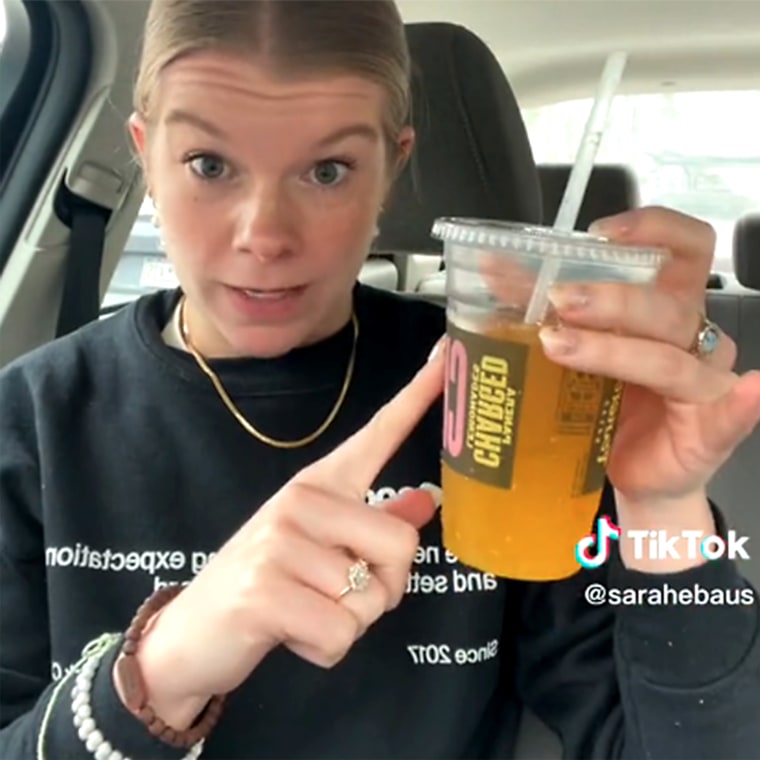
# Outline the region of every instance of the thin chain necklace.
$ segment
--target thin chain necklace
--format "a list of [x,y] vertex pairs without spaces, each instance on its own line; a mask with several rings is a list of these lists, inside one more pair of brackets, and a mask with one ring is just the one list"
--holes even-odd
[[185,318],[185,298],[183,294],[179,309],[179,319],[181,335],[186,347],[204,373],[208,376],[221,400],[230,412],[244,429],[252,436],[264,443],[275,448],[284,449],[293,449],[303,447],[311,443],[321,436],[334,420],[344,403],[353,374],[357,349],[359,328],[356,314],[352,311],[353,339],[352,348],[343,385],[339,394],[337,401],[327,417],[317,430],[302,439],[294,441],[281,441],[270,437],[259,431],[249,422],[232,401],[218,377],[209,366],[204,358],[195,347],[192,341]]

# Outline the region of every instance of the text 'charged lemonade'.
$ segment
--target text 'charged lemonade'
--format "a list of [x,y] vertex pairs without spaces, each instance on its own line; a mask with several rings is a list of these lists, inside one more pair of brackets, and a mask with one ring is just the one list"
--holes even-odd
[[569,577],[580,569],[575,550],[578,541],[590,533],[599,505],[623,394],[623,384],[615,380],[573,371],[547,359],[538,336],[540,325],[526,323],[526,311],[543,261],[552,256],[558,281],[650,283],[664,256],[663,251],[614,245],[594,236],[500,222],[460,219],[437,220],[433,235],[444,241],[447,277],[447,347],[442,464],[442,516],[444,545],[463,562],[483,572],[521,580],[548,581]]
[[538,336],[538,327],[506,322],[480,334],[468,333],[449,323],[450,340],[446,376],[442,486],[444,494],[443,524],[447,546],[461,561],[500,576],[534,580],[565,578],[578,570],[573,547],[588,532],[597,510],[622,392],[621,383],[564,369],[545,358]]

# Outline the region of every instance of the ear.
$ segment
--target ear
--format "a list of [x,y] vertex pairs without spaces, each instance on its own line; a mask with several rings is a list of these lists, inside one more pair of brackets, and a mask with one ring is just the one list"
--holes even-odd
[[408,125],[401,130],[397,139],[397,153],[396,176],[400,174],[407,163],[412,153],[416,140],[416,134],[413,127]]
[[388,173],[383,201],[383,205],[388,203],[393,191],[394,183],[401,174],[410,158],[416,141],[416,135],[412,126],[406,126],[401,129],[396,140],[395,158],[392,169]]
[[134,112],[129,118],[127,124],[128,130],[135,150],[142,166],[146,179],[148,174],[147,155],[147,129],[143,117]]

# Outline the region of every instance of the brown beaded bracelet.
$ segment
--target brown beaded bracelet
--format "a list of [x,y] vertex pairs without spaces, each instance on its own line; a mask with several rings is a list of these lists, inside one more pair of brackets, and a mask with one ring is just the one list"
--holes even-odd
[[155,614],[183,590],[178,584],[161,588],[145,600],[138,610],[125,633],[121,650],[115,665],[126,706],[146,727],[150,734],[173,747],[188,749],[209,735],[219,720],[225,699],[225,695],[217,695],[212,698],[194,725],[188,729],[179,731],[165,724],[148,704],[145,683],[136,658],[139,642],[146,626]]

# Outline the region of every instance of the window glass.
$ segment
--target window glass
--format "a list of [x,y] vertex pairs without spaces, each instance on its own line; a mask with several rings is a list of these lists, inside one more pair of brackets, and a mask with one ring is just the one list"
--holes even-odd
[[166,288],[174,288],[178,284],[173,267],[163,252],[159,231],[153,222],[154,212],[152,201],[146,196],[132,229],[123,253],[112,278],[102,306],[106,308],[131,301],[143,294]]
[[[718,235],[715,270],[728,272],[732,269],[732,235],[735,222],[745,213],[760,210],[760,91],[667,93],[643,95],[619,95],[614,100],[608,127],[600,146],[597,162],[626,163],[638,177],[642,203],[668,206],[704,219],[714,226]],[[593,102],[589,99],[560,103],[523,111],[537,163],[571,163],[574,159]]]

